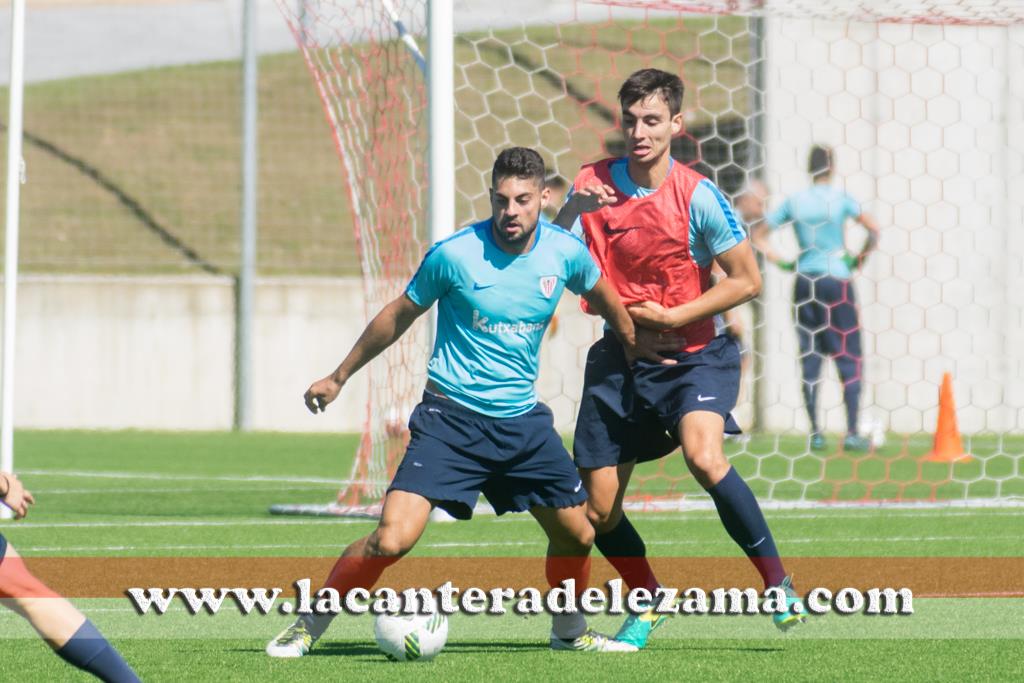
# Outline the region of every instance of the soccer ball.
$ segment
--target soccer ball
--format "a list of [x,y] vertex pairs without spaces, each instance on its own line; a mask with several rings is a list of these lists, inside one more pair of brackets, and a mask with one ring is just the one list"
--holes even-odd
[[376,617],[374,630],[377,644],[380,649],[389,659],[397,661],[429,661],[441,652],[446,642],[448,633],[448,619],[443,613],[437,612],[426,614],[383,614]]

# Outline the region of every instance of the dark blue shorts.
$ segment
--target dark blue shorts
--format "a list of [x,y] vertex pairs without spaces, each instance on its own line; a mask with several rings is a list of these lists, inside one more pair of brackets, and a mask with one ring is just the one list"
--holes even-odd
[[5,538],[1,532],[0,534],[0,563],[2,563],[5,556],[6,556],[7,542]]
[[858,360],[862,357],[861,336],[853,285],[849,280],[823,275],[811,277],[805,274],[798,274],[794,288],[795,315],[798,339],[801,356],[813,352],[833,356],[848,356]]
[[574,457],[577,467],[589,469],[636,461],[643,462],[663,457],[678,448],[677,427],[683,416],[693,411],[711,411],[725,418],[725,433],[738,434],[740,430],[730,413],[738,397],[740,374],[740,353],[737,344],[727,336],[717,336],[704,348],[696,352],[674,354],[677,365],[663,365],[644,360],[628,365],[621,345],[610,331],[594,344],[588,353],[583,392],[574,437]]
[[409,446],[389,488],[423,495],[457,519],[470,519],[481,492],[499,514],[525,511],[535,506],[566,508],[582,504],[587,500],[579,475],[554,426],[552,413],[546,405],[539,403],[525,415],[509,418],[495,418],[478,413],[450,400],[425,393],[422,402],[415,408],[409,421],[410,437]]

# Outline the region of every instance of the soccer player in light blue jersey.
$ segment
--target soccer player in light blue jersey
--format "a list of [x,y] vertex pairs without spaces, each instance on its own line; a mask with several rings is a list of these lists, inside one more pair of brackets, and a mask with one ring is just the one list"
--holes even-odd
[[[830,147],[813,146],[809,158],[809,169],[813,182],[811,187],[788,197],[779,207],[754,226],[753,241],[769,260],[783,269],[796,272],[794,295],[796,326],[801,357],[803,396],[811,427],[810,446],[817,451],[827,446],[817,418],[817,397],[822,365],[826,354],[834,359],[844,386],[843,393],[847,416],[847,431],[843,449],[854,451],[868,450],[869,440],[856,432],[862,374],[862,351],[858,313],[851,279],[854,270],[861,265],[877,243],[879,228],[873,217],[863,211],[851,196],[832,185],[833,156]],[[793,225],[801,251],[795,262],[784,260],[771,246],[766,233],[788,224]],[[857,221],[868,230],[868,238],[858,255],[847,253],[845,245],[845,228],[849,220]]]
[[[399,338],[418,317],[437,302],[437,332],[424,397],[410,418],[410,444],[387,493],[377,529],[347,547],[324,584],[342,595],[353,588],[371,588],[385,568],[410,551],[423,533],[433,507],[440,507],[457,519],[469,519],[481,492],[498,513],[530,511],[548,536],[547,577],[552,586],[573,577],[578,593],[586,589],[594,532],[585,513],[586,491],[553,425],[551,410],[537,401],[534,389],[541,339],[565,287],[583,298],[605,318],[628,352],[659,362],[658,355],[637,350],[631,318],[579,239],[539,218],[546,195],[544,162],[534,150],[511,147],[497,157],[492,172],[492,215],[433,245],[403,294],[386,306],[369,325],[334,373],[312,384],[304,398],[310,412],[324,411],[355,372]],[[582,613],[553,615],[551,649],[597,652],[629,652],[637,649],[589,629]],[[332,615],[302,616],[266,647],[273,657],[300,657],[306,654],[331,622]]]

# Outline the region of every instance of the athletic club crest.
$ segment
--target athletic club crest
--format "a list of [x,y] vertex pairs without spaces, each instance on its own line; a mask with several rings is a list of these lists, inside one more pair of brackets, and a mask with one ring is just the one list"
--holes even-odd
[[545,276],[540,278],[539,279],[539,287],[545,298],[551,298],[558,281],[558,276]]

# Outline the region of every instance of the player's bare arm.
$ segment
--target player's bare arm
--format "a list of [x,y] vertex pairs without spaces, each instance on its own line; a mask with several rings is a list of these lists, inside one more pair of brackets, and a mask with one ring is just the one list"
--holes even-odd
[[603,276],[590,291],[583,295],[591,309],[603,317],[621,342],[630,361],[640,358],[667,364],[675,364],[674,360],[662,358],[657,352],[657,346],[645,337],[646,344],[639,344],[637,331],[629,314],[623,306],[615,289]]
[[25,489],[18,477],[12,473],[0,472],[0,501],[14,512],[17,519],[22,519],[27,515],[29,506],[35,502],[31,493]]
[[415,304],[405,293],[387,304],[367,326],[343,361],[333,373],[313,383],[305,393],[304,400],[307,407],[312,413],[323,412],[328,404],[335,400],[348,379],[366,364],[400,338],[417,318],[428,310]]
[[571,230],[581,214],[593,212],[604,206],[612,204],[616,202],[615,189],[609,185],[600,183],[595,183],[575,191],[561,208],[553,222],[564,229]]
[[753,299],[761,292],[762,280],[749,240],[745,240],[715,257],[726,276],[696,299],[672,308],[667,308],[655,302],[645,302],[629,306],[628,310],[636,324],[660,330],[674,329],[710,317]]
[[754,248],[763,255],[771,264],[778,264],[786,260],[777,252],[771,244],[769,237],[769,227],[762,214],[756,221],[753,221],[750,225],[750,230],[751,242]]
[[866,241],[860,252],[856,257],[858,266],[862,264],[870,252],[877,248],[878,241],[880,236],[880,228],[876,219],[870,213],[862,212],[856,219],[868,232]]

